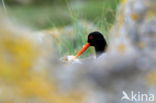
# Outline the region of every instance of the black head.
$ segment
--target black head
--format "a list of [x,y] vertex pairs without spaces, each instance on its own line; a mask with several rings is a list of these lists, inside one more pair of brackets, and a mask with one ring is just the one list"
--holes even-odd
[[95,47],[96,55],[99,56],[105,51],[107,47],[107,43],[104,37],[103,36],[100,32],[93,32],[89,34],[88,37],[88,44],[89,42],[90,46],[94,46]]

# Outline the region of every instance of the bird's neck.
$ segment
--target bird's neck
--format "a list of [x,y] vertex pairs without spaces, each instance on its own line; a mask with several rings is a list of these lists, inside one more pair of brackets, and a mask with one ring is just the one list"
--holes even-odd
[[95,46],[96,57],[98,57],[102,54],[103,54],[105,50],[104,46]]

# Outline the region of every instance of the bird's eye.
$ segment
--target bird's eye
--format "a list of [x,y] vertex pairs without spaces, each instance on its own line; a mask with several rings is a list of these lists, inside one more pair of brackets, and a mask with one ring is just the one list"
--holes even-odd
[[89,36],[89,39],[92,40],[93,38],[93,36]]

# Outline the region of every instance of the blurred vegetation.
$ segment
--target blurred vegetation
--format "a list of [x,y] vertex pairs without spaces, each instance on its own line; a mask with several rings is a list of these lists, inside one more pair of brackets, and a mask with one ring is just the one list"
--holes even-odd
[[[35,5],[33,4],[38,5],[44,4],[55,3],[65,3],[67,0],[48,0],[44,0],[44,3],[43,0],[6,0],[6,3],[12,5],[22,4],[25,5]],[[68,0],[68,1],[72,1],[70,0]]]
[[[105,34],[107,34],[108,29],[110,28],[113,23],[115,18],[116,10],[119,0],[67,0],[44,0],[44,3],[43,0],[6,0],[7,2],[6,3],[9,16],[15,21],[19,22],[23,25],[27,25],[28,27],[33,28],[39,30],[50,30],[53,28],[64,28],[70,25],[72,25],[69,27],[75,31],[71,33],[75,34],[73,38],[69,40],[69,35],[63,36],[60,36],[60,41],[63,42],[58,45],[57,44],[58,50],[60,55],[67,55],[74,54],[82,47],[85,42],[86,44],[86,38],[89,32],[95,31],[93,30],[87,31],[85,26],[80,23],[82,21],[86,21],[92,23],[98,29],[95,29]],[[84,56],[88,56],[89,54],[93,52],[93,50],[89,49],[87,53],[86,52]],[[61,35],[63,35],[66,33],[61,32],[60,31]]]
[[[110,22],[108,23],[112,23],[114,19],[115,10],[118,3],[118,0],[95,0],[97,1],[89,0],[85,1],[79,0],[78,1],[74,0],[75,1],[71,0],[46,0],[40,4],[41,0],[34,0],[32,1],[36,3],[33,3],[25,5],[21,5],[12,1],[13,0],[7,0],[9,3],[6,2],[10,16],[14,17],[15,18],[22,23],[35,28],[43,29],[55,26],[57,27],[60,26],[64,26],[72,23],[75,22],[75,19],[81,19],[88,20],[96,24]],[[45,3],[48,2],[50,3]],[[19,1],[21,0],[17,0]]]
[[[94,0],[43,0],[45,1],[41,0],[5,0],[7,4],[14,5],[20,4],[27,5],[35,5],[33,4],[38,5],[42,5],[40,4],[44,5],[42,4],[56,3],[64,3],[74,1],[84,1],[82,2],[86,1],[84,2],[89,1],[96,1]],[[95,0],[98,2],[102,2],[104,0]]]

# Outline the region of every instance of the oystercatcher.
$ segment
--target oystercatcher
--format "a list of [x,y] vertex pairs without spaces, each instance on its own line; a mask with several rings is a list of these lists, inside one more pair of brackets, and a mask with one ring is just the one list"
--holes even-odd
[[86,51],[88,47],[93,46],[95,48],[96,56],[97,57],[98,57],[105,52],[107,47],[107,43],[103,35],[102,34],[102,33],[95,31],[96,32],[91,32],[88,36],[88,43],[86,43],[82,49],[77,53],[75,57],[77,58],[78,57],[84,52]]

